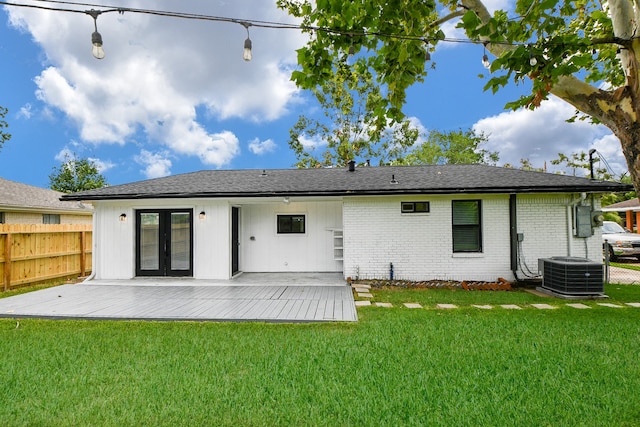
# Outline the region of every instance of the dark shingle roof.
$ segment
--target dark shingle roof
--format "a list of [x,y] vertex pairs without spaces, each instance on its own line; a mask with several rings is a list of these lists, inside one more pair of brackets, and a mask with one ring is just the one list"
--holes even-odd
[[251,197],[321,195],[369,195],[427,193],[431,194],[462,193],[595,192],[629,191],[630,185],[610,182],[594,181],[584,178],[480,165],[429,165],[417,166],[361,167],[352,172],[345,168],[254,170],[208,170],[148,180],[67,195],[63,196],[63,200],[91,200],[153,198],[221,197]]
[[44,210],[52,212],[92,213],[92,207],[70,201],[61,201],[60,198],[65,194],[60,192],[28,185],[0,178],[0,209],[21,210],[19,209],[38,210]]

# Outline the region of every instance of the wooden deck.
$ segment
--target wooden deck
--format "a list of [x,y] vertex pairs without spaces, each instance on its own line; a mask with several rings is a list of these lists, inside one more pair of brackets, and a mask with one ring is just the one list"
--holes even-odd
[[192,284],[196,281],[154,283],[142,280],[117,282],[90,282],[73,285],[65,285],[0,299],[0,318],[88,319],[151,320],[236,321],[296,322],[358,321],[351,287],[344,285],[266,285],[262,286],[217,284],[213,285]]

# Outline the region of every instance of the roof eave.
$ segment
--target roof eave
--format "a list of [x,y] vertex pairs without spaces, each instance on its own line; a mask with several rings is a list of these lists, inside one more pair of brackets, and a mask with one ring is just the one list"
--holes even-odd
[[398,189],[349,190],[307,191],[309,192],[293,191],[246,192],[213,193],[201,192],[152,194],[146,193],[102,195],[77,195],[71,194],[62,196],[61,200],[70,201],[124,200],[153,199],[216,198],[227,198],[254,197],[258,198],[277,197],[309,197],[386,195],[421,194],[491,194],[564,193],[575,193],[579,192],[600,193],[627,191],[633,188],[632,186],[608,185],[584,185],[582,186],[558,186],[483,188],[434,188]]

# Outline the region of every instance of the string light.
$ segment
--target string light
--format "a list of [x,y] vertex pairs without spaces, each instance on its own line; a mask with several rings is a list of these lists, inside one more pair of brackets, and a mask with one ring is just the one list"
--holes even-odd
[[103,47],[103,43],[101,34],[97,31],[97,17],[103,12],[93,9],[85,13],[89,15],[94,19],[94,31],[91,36],[92,46],[92,55],[97,59],[102,59],[106,56]]
[[486,48],[487,42],[485,42],[484,41],[483,46],[484,51],[482,59],[482,64],[486,69],[490,69],[491,64],[488,57],[486,50]]
[[[297,24],[246,19],[241,19],[217,16],[147,9],[125,8],[105,5],[59,0],[30,0],[35,3],[43,3],[59,5],[71,5],[77,7],[91,7],[91,10],[83,10],[34,4],[13,3],[9,1],[0,0],[0,5],[38,9],[51,11],[88,14],[94,18],[95,30],[92,36],[92,44],[95,51],[94,56],[103,58],[102,38],[97,29],[97,16],[103,13],[116,11],[122,14],[126,12],[168,17],[233,23],[244,25],[248,32],[248,26],[276,29],[288,29],[311,32],[320,32],[328,34],[354,36],[386,38],[404,40],[424,41],[425,43],[434,42],[483,44],[486,48],[481,62],[485,67],[490,68],[490,63],[486,51],[487,41],[453,38],[435,38],[431,41],[423,36],[417,36],[402,34],[393,34],[363,30],[362,31],[344,30],[333,28],[301,25]],[[609,38],[588,40],[584,43],[591,46],[599,44],[616,44],[622,46],[630,45],[632,40],[622,39],[614,36]],[[243,58],[252,56],[251,51],[252,43],[249,37],[244,42]],[[497,45],[519,46],[528,45],[528,43],[524,43],[504,41],[492,41],[491,43]],[[428,51],[425,55],[425,60],[430,60],[430,55]],[[537,65],[537,60],[533,56],[530,60],[530,65],[534,60]],[[92,8],[101,8],[101,10],[96,10]],[[348,50],[351,54],[352,47]]]
[[247,38],[244,42],[243,57],[244,60],[248,62],[252,60],[252,42],[249,35],[249,28],[251,24],[247,22],[240,23],[244,26],[247,32]]

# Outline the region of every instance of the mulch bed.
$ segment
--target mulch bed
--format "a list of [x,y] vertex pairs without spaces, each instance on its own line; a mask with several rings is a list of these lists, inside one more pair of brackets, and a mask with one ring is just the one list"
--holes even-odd
[[392,280],[375,279],[369,280],[360,280],[354,281],[349,278],[347,281],[353,285],[362,284],[368,285],[373,289],[453,289],[476,290],[512,290],[511,283],[500,277],[497,282],[470,281],[434,280],[424,281]]

